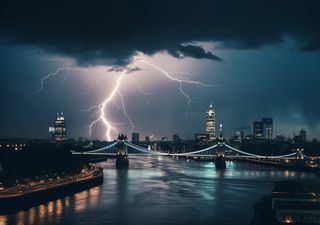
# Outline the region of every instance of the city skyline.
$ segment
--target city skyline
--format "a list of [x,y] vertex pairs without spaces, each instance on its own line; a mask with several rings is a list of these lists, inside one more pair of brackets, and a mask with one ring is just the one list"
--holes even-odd
[[[206,113],[205,123],[206,123],[205,131],[201,133],[195,133],[190,137],[182,137],[177,133],[171,134],[167,134],[164,136],[158,137],[153,135],[149,136],[148,135],[140,137],[140,132],[132,130],[131,134],[128,132],[119,132],[117,137],[112,140],[113,141],[118,139],[120,134],[124,134],[127,136],[131,135],[131,143],[138,143],[141,141],[149,142],[152,141],[168,141],[168,140],[176,142],[182,140],[193,140],[197,141],[197,139],[210,143],[216,143],[219,137],[223,132],[223,137],[232,140],[237,140],[241,142],[241,139],[270,140],[274,139],[283,140],[287,138],[289,140],[294,140],[301,137],[303,141],[319,140],[313,137],[307,136],[307,131],[303,128],[297,132],[293,133],[292,137],[290,136],[286,137],[282,134],[276,133],[273,123],[273,118],[268,118],[264,117],[259,121],[252,121],[252,125],[236,128],[230,137],[226,137],[223,129],[223,125],[222,120],[217,124],[216,123],[215,112],[213,108],[212,104],[210,104]],[[53,141],[65,141],[68,139],[76,139],[73,137],[67,137],[66,121],[63,112],[57,112],[55,121],[53,126],[49,126],[49,139]],[[82,140],[86,140],[87,138],[77,137]],[[219,128],[217,133],[217,125]],[[98,139],[90,139],[93,140],[100,140]]]
[[182,224],[187,225],[253,225],[320,224],[320,104],[319,100],[320,70],[320,0],[173,0],[104,1],[96,0],[20,1],[10,0],[0,4],[0,225],[20,224],[41,225],[76,225],[80,224],[135,225],[147,224],[164,225]]
[[[49,15],[56,14],[51,6],[34,3],[29,3],[18,9],[10,3],[5,4],[5,12],[1,14],[0,57],[1,61],[0,72],[2,79],[0,93],[5,110],[1,110],[0,115],[1,120],[0,137],[14,137],[43,138],[47,137],[47,128],[54,113],[63,111],[68,118],[69,136],[74,138],[81,137],[96,139],[107,139],[106,135],[107,125],[102,121],[101,110],[108,118],[108,122],[119,131],[130,133],[134,130],[145,136],[155,136],[159,138],[177,133],[182,137],[192,137],[194,133],[202,133],[205,129],[204,117],[208,104],[212,103],[215,109],[217,122],[223,119],[225,134],[230,137],[238,127],[251,126],[252,122],[264,117],[271,117],[274,121],[275,133],[289,137],[304,127],[310,137],[320,139],[320,109],[317,98],[319,79],[320,59],[317,27],[317,2],[313,1],[307,3],[285,1],[280,3],[269,2],[253,3],[248,8],[238,2],[232,7],[223,2],[215,8],[215,1],[192,7],[184,3],[186,12],[197,12],[192,20],[181,12],[179,3],[171,4],[164,2],[160,5],[153,3],[138,3],[131,6],[139,16],[118,21],[116,15],[94,14],[83,19],[68,3],[61,8],[61,16],[52,22]],[[166,23],[157,23],[153,16],[155,7],[169,13],[167,17],[162,18]],[[105,3],[104,7],[122,9],[130,15],[133,13],[128,5],[119,3]],[[122,76],[119,92],[115,92],[102,108],[102,104],[113,92],[117,79]],[[281,18],[282,24],[276,19],[265,20],[266,12],[264,8],[272,10],[275,18]],[[108,32],[93,25],[91,19],[96,17],[101,22],[101,26],[110,28]],[[32,16],[23,18],[22,8],[28,8]],[[247,12],[242,20],[236,19],[241,15],[241,10]],[[68,20],[69,16],[77,18],[83,23]],[[109,126],[111,138],[116,138],[116,134]],[[88,4],[89,8],[100,11],[94,4]],[[151,14],[145,14],[140,11],[143,7]],[[34,19],[43,14],[42,21]],[[207,12],[210,7],[215,13]],[[96,121],[92,130],[90,124]],[[83,33],[84,26],[89,32]],[[227,31],[224,27],[230,28],[232,32]],[[43,26],[49,23],[53,26]],[[233,27],[228,25],[232,21]]]

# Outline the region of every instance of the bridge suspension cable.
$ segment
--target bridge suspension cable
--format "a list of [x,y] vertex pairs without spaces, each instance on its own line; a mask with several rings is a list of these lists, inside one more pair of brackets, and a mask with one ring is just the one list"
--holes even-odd
[[230,149],[240,153],[243,154],[250,156],[253,156],[259,158],[282,158],[291,156],[296,155],[296,153],[292,153],[283,155],[273,156],[268,156],[258,155],[242,151],[235,148],[226,144],[223,145],[227,147]]
[[[126,141],[124,141],[124,144],[129,147],[140,152],[148,154],[157,155],[179,156],[188,156],[195,155],[209,151],[215,149],[218,145],[218,144],[199,150],[191,152],[181,153],[175,153],[173,154],[160,152],[148,149],[134,144]],[[242,151],[224,143],[223,146],[224,146],[236,152],[250,157],[261,158],[267,158],[271,159],[282,158],[293,156],[297,154],[298,153],[292,153],[283,155],[273,156],[259,155]],[[115,141],[115,142],[107,146],[94,150],[88,151],[81,153],[73,153],[76,154],[95,154],[93,153],[100,154],[105,154],[100,152],[105,151],[106,151],[111,149],[117,145],[119,141]],[[210,154],[206,154],[209,156],[210,155],[216,155],[212,152]],[[304,155],[307,159],[308,157]]]
[[167,153],[163,153],[152,150],[147,149],[142,147],[128,142],[124,142],[127,146],[132,148],[138,151],[145,153],[152,154],[163,155],[167,155]]
[[107,146],[94,150],[83,152],[83,154],[92,153],[98,152],[111,149],[111,148],[115,147],[118,143],[119,142],[115,142]]
[[191,152],[183,153],[179,153],[171,154],[169,155],[178,156],[191,155],[200,153],[211,150],[217,147],[218,146],[217,144],[212,146],[211,146],[204,149],[199,150]]

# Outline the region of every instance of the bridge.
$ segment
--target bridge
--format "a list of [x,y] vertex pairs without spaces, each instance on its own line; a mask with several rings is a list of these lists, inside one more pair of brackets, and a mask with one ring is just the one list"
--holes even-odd
[[178,153],[170,153],[157,151],[150,149],[145,148],[141,146],[128,142],[124,135],[119,135],[118,140],[104,147],[98,149],[82,152],[78,152],[72,151],[72,154],[79,155],[113,156],[117,158],[117,163],[119,162],[119,158],[121,158],[120,161],[127,160],[128,156],[165,156],[178,157],[195,158],[193,159],[202,158],[209,158],[215,160],[220,158],[231,160],[249,160],[272,161],[279,161],[283,162],[294,161],[300,165],[304,165],[308,157],[304,155],[302,149],[297,149],[297,151],[289,154],[277,155],[260,155],[247,152],[240,150],[225,143],[224,140],[219,138],[217,144],[198,150],[190,152]]

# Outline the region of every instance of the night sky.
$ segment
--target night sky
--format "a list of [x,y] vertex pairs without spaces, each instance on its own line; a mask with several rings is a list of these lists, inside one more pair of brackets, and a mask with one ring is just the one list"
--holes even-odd
[[[126,71],[118,92],[106,107],[105,111],[107,118],[119,132],[131,133],[132,130],[140,132],[141,136],[152,135],[157,139],[177,133],[183,138],[205,131],[205,112],[211,102],[216,112],[217,122],[223,121],[225,133],[230,137],[236,128],[250,126],[254,120],[259,120],[263,117],[273,117],[275,133],[289,137],[303,128],[307,130],[309,138],[320,138],[320,51],[320,1],[268,0],[264,1],[224,0],[168,1],[98,1],[2,1],[0,9],[0,94],[1,98],[0,123],[0,138],[12,137],[47,138],[49,126],[53,123],[56,113],[63,111],[66,117],[69,138],[88,137],[88,125],[99,117],[99,108],[90,107],[99,105],[110,95],[121,72]],[[208,85],[182,83],[182,91],[191,97],[190,110],[185,95],[179,91],[179,83],[144,62],[151,63],[169,73],[171,77],[186,81],[193,80]],[[106,127],[99,120],[93,128],[91,139],[105,139]],[[41,90],[41,79],[48,75],[43,84]],[[135,125],[132,129],[127,114]],[[121,95],[126,109],[124,113]]]

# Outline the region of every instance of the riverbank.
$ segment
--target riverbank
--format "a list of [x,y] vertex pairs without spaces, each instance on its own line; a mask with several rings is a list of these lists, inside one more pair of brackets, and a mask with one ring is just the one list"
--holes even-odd
[[[249,163],[260,165],[264,165],[267,166],[281,169],[285,170],[300,171],[313,173],[320,177],[320,169],[317,165],[317,167],[313,167],[309,165],[297,165],[294,163],[288,163],[276,161],[270,161],[253,159],[245,158],[236,158],[229,159],[231,158],[226,158],[226,161],[233,161]],[[206,157],[200,158],[190,158],[196,161],[210,162],[215,161],[215,159],[211,157],[210,158]]]
[[19,185],[1,190],[0,191],[0,214],[14,212],[19,210],[28,208],[59,198],[93,187],[99,185],[103,183],[103,172],[102,168],[91,165],[90,169],[83,170],[78,174],[62,178],[60,177],[55,180],[51,179],[37,183],[32,183],[23,186]]

